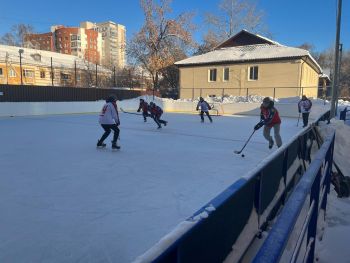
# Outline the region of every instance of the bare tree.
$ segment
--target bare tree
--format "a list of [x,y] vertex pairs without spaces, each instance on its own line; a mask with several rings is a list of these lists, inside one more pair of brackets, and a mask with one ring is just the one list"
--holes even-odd
[[23,46],[24,45],[24,41],[25,35],[29,34],[34,32],[34,27],[28,24],[16,24],[11,27],[11,32],[5,33],[1,38],[0,42],[7,45],[19,46]]
[[6,33],[1,37],[0,42],[2,44],[13,46],[17,45],[16,44],[14,36],[10,33]]
[[219,12],[217,16],[212,13],[205,13],[205,20],[208,30],[204,37],[203,44],[198,47],[197,54],[205,53],[209,51],[220,43],[239,31],[245,29],[254,33],[258,33],[269,34],[264,19],[265,14],[264,14],[263,10],[259,10],[254,0],[249,1],[245,0],[222,0],[218,6]]
[[169,14],[172,12],[170,6],[171,0],[162,0],[158,1],[154,0],[140,0],[145,17],[145,21],[143,26],[139,32],[134,35],[128,46],[127,53],[137,63],[141,65],[152,78],[153,85],[153,89],[159,89],[159,83],[162,76],[162,69],[174,64],[177,59],[174,54],[173,50],[178,49],[185,50],[193,46],[192,33],[194,27],[191,21],[193,15],[189,13],[183,13],[174,19],[168,18]]

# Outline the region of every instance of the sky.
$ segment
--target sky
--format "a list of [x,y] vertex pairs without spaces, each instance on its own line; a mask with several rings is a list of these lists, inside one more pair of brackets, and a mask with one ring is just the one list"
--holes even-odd
[[[49,32],[52,24],[61,24],[69,26],[78,26],[81,21],[87,21],[100,22],[110,20],[126,26],[128,40],[142,27],[144,19],[139,0],[117,0],[81,1],[61,0],[57,2],[50,2],[42,0],[23,1],[15,0],[10,1],[2,0],[0,16],[0,36],[9,31],[13,24],[23,23],[33,25],[38,32]],[[322,51],[332,47],[335,42],[336,14],[337,0],[257,0],[258,7],[264,11],[266,23],[272,39],[282,44],[290,46],[298,46],[304,43],[312,43],[316,51]],[[219,0],[173,0],[172,5],[173,11],[172,18],[180,13],[190,11],[196,13],[193,22],[198,25],[198,29],[194,37],[199,43],[206,29],[203,20],[203,15],[207,12],[216,12]],[[343,1],[342,12],[341,40],[345,49],[350,50],[350,5],[349,1]]]

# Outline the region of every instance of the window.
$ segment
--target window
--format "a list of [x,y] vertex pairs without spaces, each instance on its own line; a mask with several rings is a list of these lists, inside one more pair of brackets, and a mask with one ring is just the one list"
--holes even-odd
[[249,67],[249,80],[258,80],[258,66],[252,66],[254,67]]
[[223,80],[225,81],[229,81],[229,68],[224,68],[223,76]]
[[3,70],[4,69],[0,68],[0,76],[4,75],[3,74]]
[[217,77],[217,69],[209,69],[209,82],[215,82]]
[[40,71],[40,78],[45,78],[45,71]]
[[34,71],[32,70],[24,69],[23,72],[23,76],[27,78],[34,78]]
[[73,41],[77,40],[77,35],[71,35],[71,41]]
[[16,73],[15,70],[11,69],[10,68],[9,75],[11,77],[16,77]]
[[61,79],[64,80],[69,80],[70,79],[70,75],[63,73],[61,73]]

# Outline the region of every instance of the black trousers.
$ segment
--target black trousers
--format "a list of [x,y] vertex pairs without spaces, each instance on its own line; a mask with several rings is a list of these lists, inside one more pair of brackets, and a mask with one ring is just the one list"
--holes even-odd
[[101,124],[101,125],[105,132],[104,133],[100,139],[100,142],[102,142],[108,137],[112,129],[114,132],[114,134],[112,143],[116,143],[119,136],[120,131],[117,125],[118,124]]
[[304,127],[308,125],[308,121],[309,115],[311,113],[308,112],[306,113],[302,113],[303,123],[303,125]]
[[150,116],[152,117],[158,126],[159,127],[161,127],[161,123],[162,124],[166,125],[167,122],[163,120],[160,119],[161,115],[154,115]]
[[204,114],[205,112],[207,116],[209,119],[211,123],[212,121],[212,119],[209,113],[209,111],[201,111],[200,114],[202,122],[204,122]]
[[150,115],[148,114],[149,113],[144,111],[142,114],[145,122],[146,121],[147,121],[146,117],[150,117]]

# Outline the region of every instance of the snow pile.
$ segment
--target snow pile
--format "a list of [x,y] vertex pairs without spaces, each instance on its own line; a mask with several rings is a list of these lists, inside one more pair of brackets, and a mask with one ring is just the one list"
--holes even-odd
[[346,176],[350,176],[350,126],[345,125],[343,121],[332,119],[330,124],[328,125],[324,122],[319,122],[319,130],[323,138],[335,130],[336,132],[335,138],[334,157],[335,162],[339,166],[341,170]]
[[[318,262],[322,263],[335,262],[344,263],[349,262],[350,255],[350,251],[348,248],[350,241],[350,199],[340,199],[336,197],[337,195],[331,186],[331,192],[328,197],[326,220],[327,225],[322,240],[316,243],[317,245],[317,252]],[[343,121],[332,119],[330,124],[328,125],[322,122],[319,123],[319,130],[322,136],[323,137],[335,130],[336,132],[334,152],[334,159],[337,165],[338,165],[345,176],[350,176],[350,126],[345,125]]]

